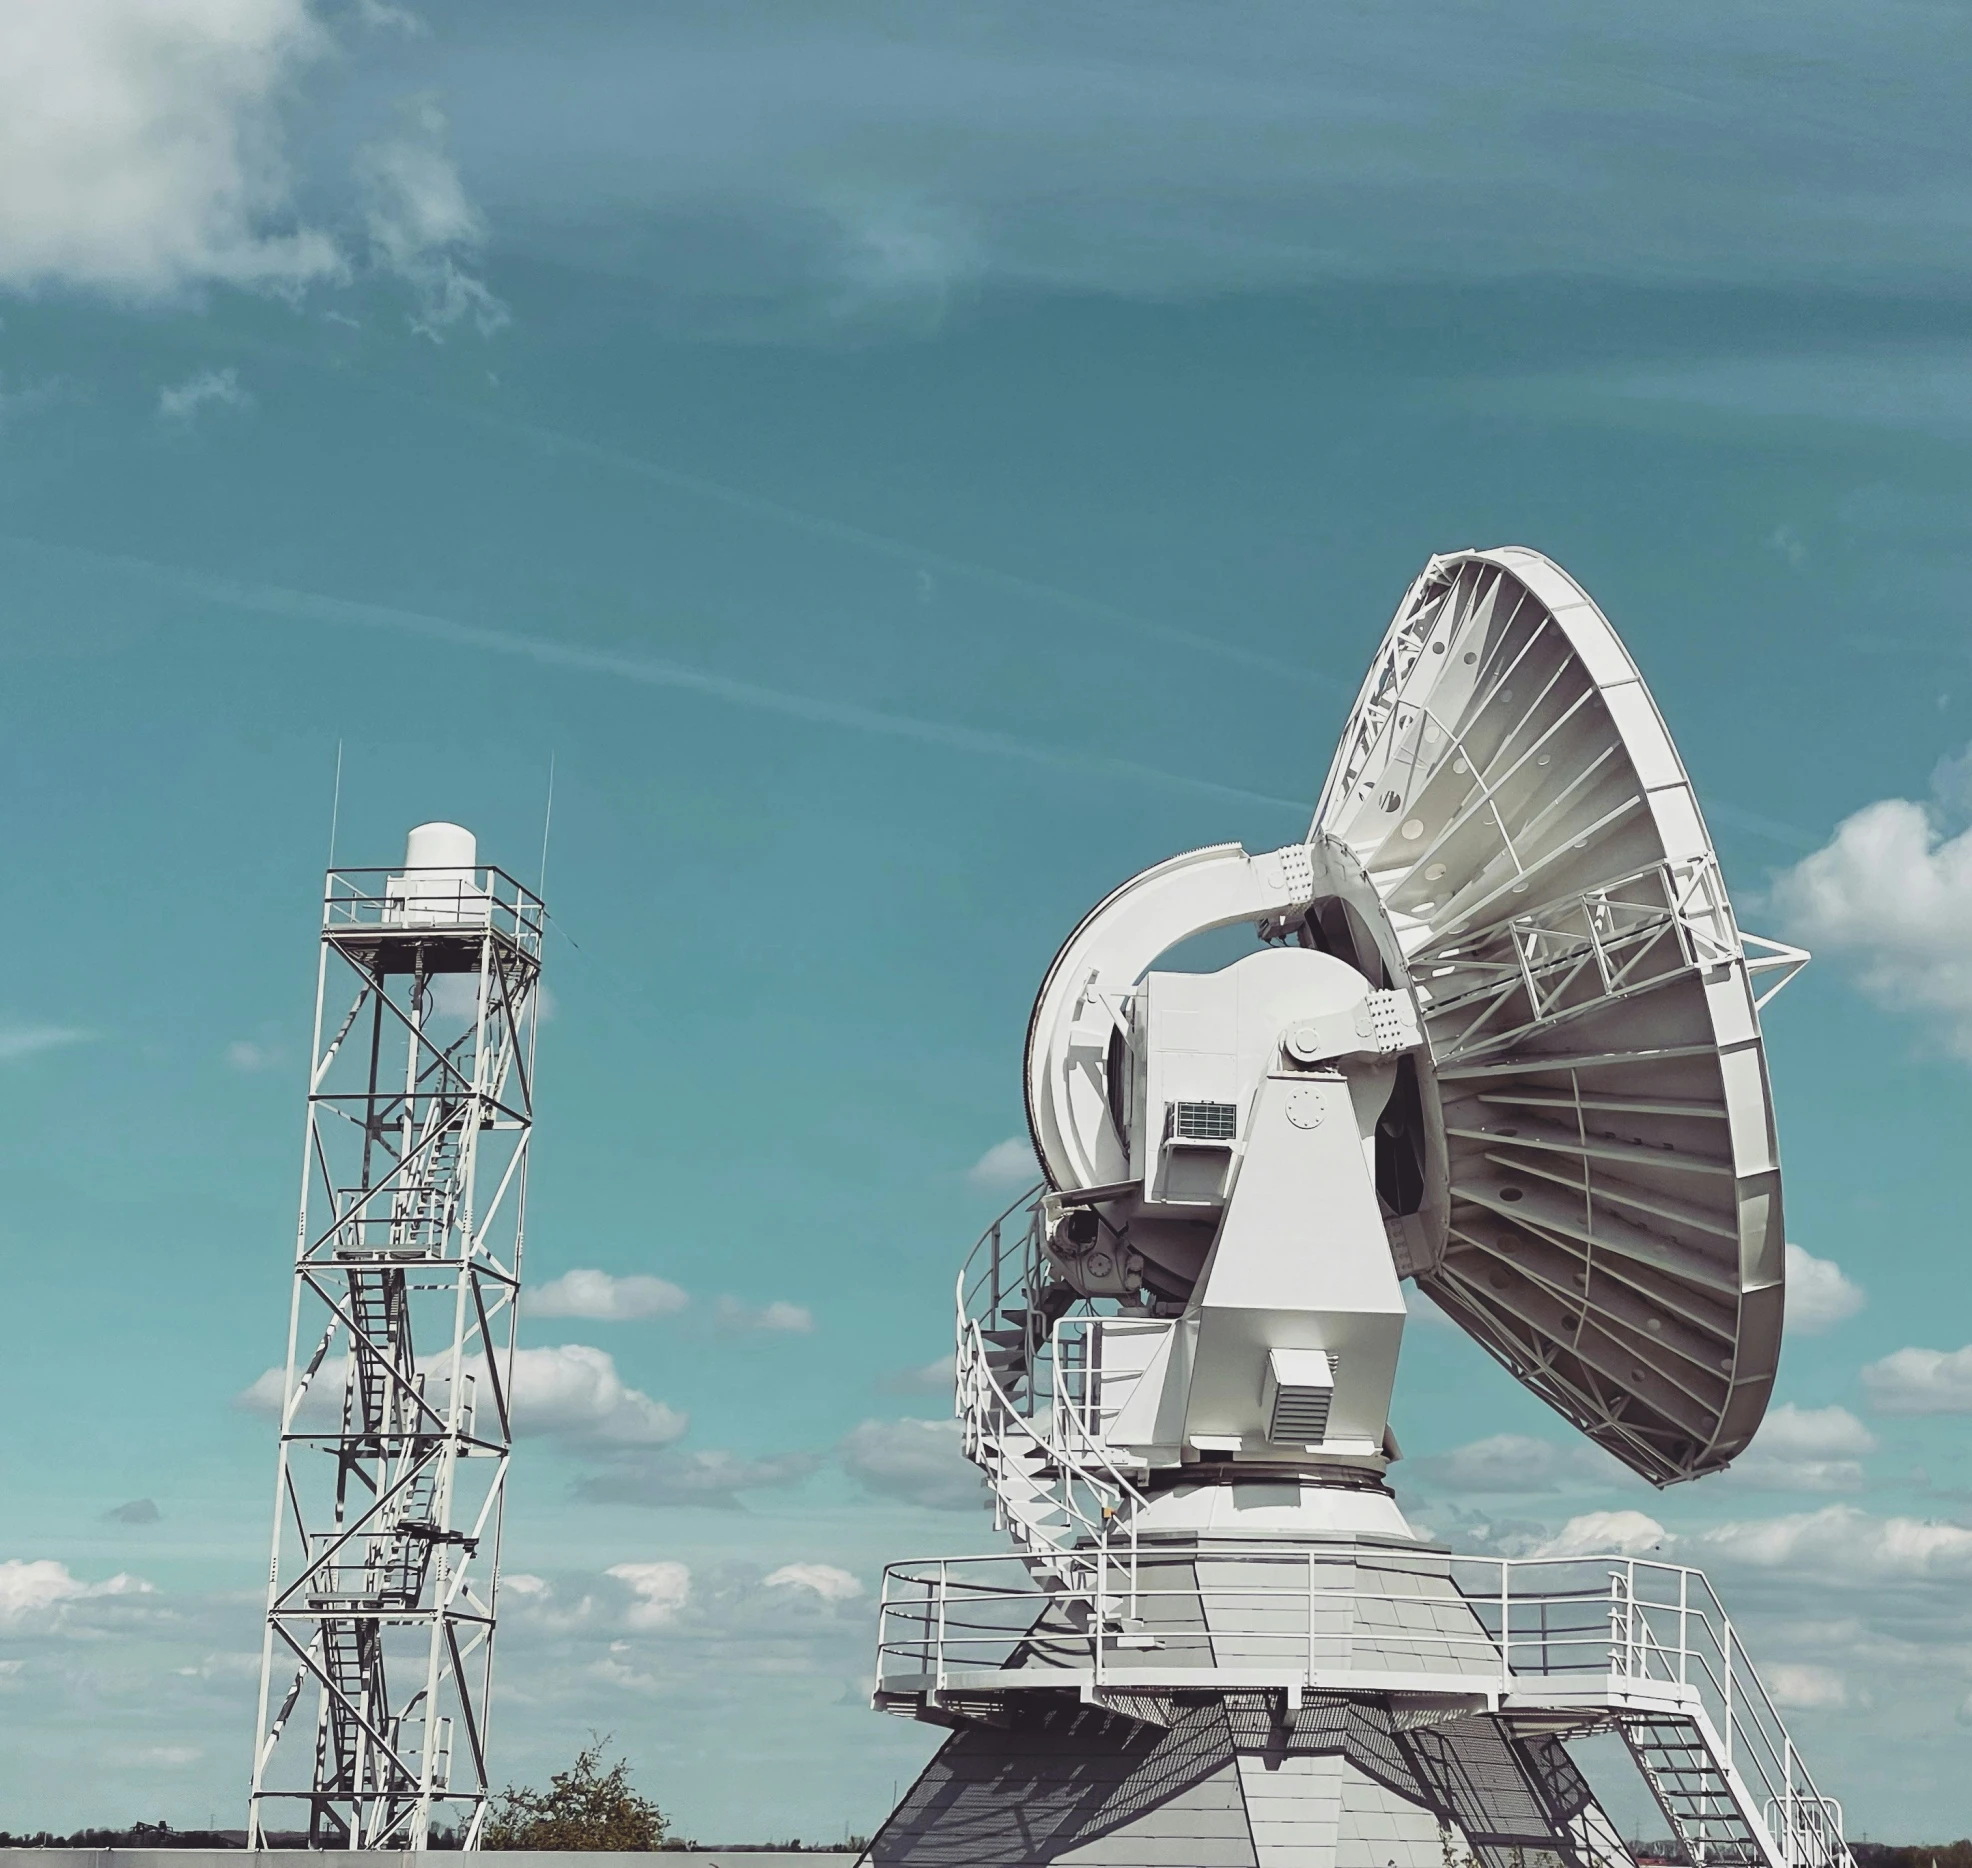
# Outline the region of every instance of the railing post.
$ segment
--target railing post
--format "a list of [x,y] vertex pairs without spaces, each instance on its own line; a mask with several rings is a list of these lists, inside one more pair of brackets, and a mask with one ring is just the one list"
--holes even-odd
[[1632,1678],[1648,1678],[1648,1664],[1642,1618],[1637,1597],[1636,1562],[1632,1559],[1625,1559],[1626,1583],[1626,1629],[1629,1647],[1625,1672]]
[[1735,1704],[1734,1683],[1734,1637],[1731,1623],[1724,1615],[1722,1606],[1714,1595],[1714,1604],[1720,1608],[1721,1635],[1723,1654],[1724,1732],[1723,1737],[1727,1766],[1731,1766],[1733,1760]]
[[1680,1581],[1679,1598],[1679,1638],[1678,1681],[1680,1685],[1688,1685],[1689,1659],[1689,1569],[1681,1568],[1679,1572]]
[[1106,1550],[1099,1545],[1096,1554],[1096,1581],[1091,1609],[1094,1684],[1099,1690],[1104,1682],[1103,1648],[1104,1620],[1102,1611],[1105,1586],[1102,1567],[1106,1559]]
[[1313,1686],[1316,1670],[1316,1555],[1310,1547],[1305,1553],[1307,1588],[1307,1642],[1306,1671],[1309,1687]]
[[1512,1674],[1510,1613],[1510,1584],[1511,1562],[1500,1558],[1500,1651],[1502,1667],[1502,1692],[1508,1689]]
[[938,1569],[934,1675],[937,1693],[942,1694],[945,1687],[946,1604],[948,1593],[948,1574],[947,1561],[940,1558]]
[[1609,1637],[1608,1664],[1612,1675],[1622,1675],[1627,1667],[1627,1631],[1623,1622],[1622,1599],[1623,1582],[1621,1570],[1612,1568],[1609,1574]]
[[1796,1861],[1795,1828],[1794,1749],[1790,1735],[1783,1732],[1783,1780],[1784,1786],[1783,1817],[1786,1839],[1784,1846],[1785,1857],[1791,1868]]

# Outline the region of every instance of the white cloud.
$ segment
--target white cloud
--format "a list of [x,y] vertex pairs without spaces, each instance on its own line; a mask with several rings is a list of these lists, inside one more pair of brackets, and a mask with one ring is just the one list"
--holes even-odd
[[201,408],[208,404],[242,410],[251,407],[252,399],[240,384],[237,371],[231,367],[221,370],[203,369],[180,384],[164,386],[160,392],[157,411],[160,419],[187,424],[193,421]]
[[1942,1579],[1962,1580],[1972,1576],[1972,1529],[1905,1518],[1874,1518],[1850,1505],[1830,1505],[1816,1512],[1721,1525],[1696,1535],[1689,1542],[1701,1551],[1764,1570],[1793,1572],[1820,1585]]
[[[975,275],[1013,287],[1179,298],[1332,279],[1538,275],[1818,280],[1927,275],[1955,263],[1963,160],[1955,146],[1889,150],[1837,189],[1788,187],[1837,140],[1881,144],[1869,102],[1894,92],[1921,122],[1953,120],[1952,58],[1922,57],[1929,15],[1822,7],[1790,13],[1790,31],[1807,51],[1788,75],[1808,114],[1782,125],[1770,108],[1772,50],[1751,16],[1720,9],[1653,10],[1617,45],[1585,34],[1572,10],[1517,14],[1513,33],[1487,32],[1488,10],[1353,12],[1341,41],[1331,12],[1264,0],[1229,34],[1212,8],[1133,6],[1125,43],[1106,8],[1049,7],[983,42],[964,9],[801,9],[768,35],[741,8],[723,31],[692,9],[634,8],[635,29],[600,42],[576,32],[528,42],[537,82],[500,90],[512,177],[501,184],[549,240],[558,212],[565,250],[572,202],[607,202],[623,249],[668,288],[767,302],[795,266],[818,270],[832,293],[862,275],[872,291],[918,281],[928,300]],[[678,266],[675,242],[630,239],[631,228],[717,216],[732,248],[714,269]],[[1679,174],[1652,156],[1674,135],[1695,157]],[[1692,33],[1701,18],[1710,55],[1693,90]],[[1518,231],[1510,254],[1484,239],[1504,215]]]
[[961,1452],[960,1423],[955,1419],[934,1420],[903,1419],[886,1422],[871,1420],[862,1423],[842,1441],[839,1452],[843,1468],[871,1492],[911,1503],[941,1509],[976,1509],[981,1503],[980,1474]]
[[[248,1412],[272,1417],[279,1413],[285,1395],[285,1369],[276,1365],[265,1370],[234,1396],[234,1405]],[[326,1370],[317,1374],[315,1387],[321,1387],[329,1375]]]
[[756,1308],[727,1295],[719,1300],[716,1313],[718,1323],[725,1328],[765,1331],[771,1333],[810,1334],[814,1327],[813,1314],[805,1307],[780,1299]]
[[[1902,799],[1886,799],[1866,806],[1843,821],[1828,844],[1776,878],[1772,897],[1790,929],[1824,954],[1845,956],[1853,964],[1864,992],[1890,1008],[1936,1015],[1952,1048],[1972,1058],[1972,829],[1947,837],[1937,808]],[[1942,768],[1935,784],[1947,794],[1957,783],[1955,763]]]
[[1526,1553],[1538,1557],[1572,1557],[1610,1555],[1640,1556],[1659,1551],[1676,1541],[1663,1525],[1641,1512],[1626,1509],[1595,1511],[1569,1519],[1562,1529]]
[[240,1040],[229,1044],[224,1054],[228,1067],[246,1074],[259,1073],[276,1067],[285,1061],[285,1054],[279,1047],[248,1040]]
[[[585,1631],[597,1625],[600,1611],[594,1595],[586,1591],[572,1602],[565,1601],[549,1579],[522,1571],[502,1574],[499,1585],[503,1623],[511,1628],[560,1634]],[[634,1595],[626,1589],[625,1596]]]
[[579,1497],[598,1502],[627,1503],[656,1507],[697,1506],[727,1510],[741,1509],[741,1492],[791,1485],[810,1475],[822,1462],[820,1454],[803,1451],[747,1457],[716,1449],[686,1451],[668,1448],[614,1458],[601,1470],[580,1479],[575,1489]]
[[967,1171],[967,1178],[974,1186],[993,1191],[1011,1191],[1031,1185],[1042,1177],[1030,1139],[1022,1135],[1006,1139],[989,1148]]
[[605,1573],[625,1583],[634,1597],[624,1617],[624,1626],[641,1632],[671,1626],[689,1601],[691,1590],[691,1570],[682,1562],[667,1560],[614,1565]]
[[160,1768],[180,1768],[197,1762],[204,1754],[201,1748],[179,1745],[156,1745],[142,1748],[130,1754],[130,1761],[141,1766]]
[[1834,1710],[1846,1706],[1848,1698],[1844,1676],[1838,1671],[1820,1665],[1780,1662],[1757,1667],[1756,1671],[1776,1705],[1783,1710]]
[[[547,1436],[586,1449],[636,1451],[667,1446],[684,1434],[690,1417],[624,1383],[609,1353],[585,1344],[521,1348],[515,1352],[511,1402],[515,1436]],[[332,1416],[338,1409],[347,1378],[346,1356],[328,1358],[315,1376],[303,1408],[312,1419]],[[277,1416],[285,1393],[285,1371],[277,1366],[266,1370],[235,1397],[236,1404],[251,1412]],[[428,1397],[438,1409],[445,1405],[439,1357],[425,1358]],[[476,1370],[480,1407],[488,1406],[483,1366]],[[479,1361],[468,1357],[468,1369]]]
[[1842,1491],[1858,1489],[1865,1483],[1860,1458],[1876,1449],[1876,1439],[1856,1417],[1838,1405],[1808,1410],[1790,1402],[1769,1411],[1750,1447],[1736,1461],[1730,1471],[1742,1481],[1766,1488],[1811,1491]]
[[1873,1410],[1887,1414],[1914,1415],[1972,1413],[1972,1345],[1951,1352],[1918,1347],[1905,1347],[1863,1368],[1862,1376]]
[[300,75],[328,44],[304,0],[14,0],[0,11],[0,287],[62,284],[132,295],[155,295],[207,280],[289,289],[336,273],[339,259],[329,237],[295,223],[277,113]]
[[1463,1494],[1480,1493],[1514,1494],[1555,1490],[1566,1478],[1586,1476],[1585,1449],[1562,1445],[1530,1436],[1502,1432],[1442,1454],[1421,1456],[1410,1462],[1420,1476],[1447,1491]]
[[412,328],[438,342],[445,331],[469,317],[483,335],[509,322],[506,308],[470,269],[486,237],[483,221],[467,195],[456,166],[444,147],[446,120],[428,100],[417,106],[402,133],[367,145],[358,154],[357,173],[365,193],[367,230],[375,262],[410,285],[418,303]]
[[950,1397],[954,1390],[956,1375],[955,1356],[948,1352],[924,1364],[894,1372],[882,1381],[881,1386],[889,1392],[901,1394],[938,1394]]
[[0,434],[22,417],[31,415],[62,400],[66,389],[59,378],[28,384],[19,389],[7,390],[4,386],[5,378],[0,374]]
[[76,1028],[48,1025],[0,1025],[0,1062],[14,1061],[73,1044],[88,1041],[92,1034]]
[[32,1560],[10,1559],[0,1563],[0,1626],[15,1628],[56,1623],[68,1605],[91,1598],[152,1593],[150,1584],[122,1572],[100,1583],[91,1584],[74,1577],[63,1563],[48,1559]]
[[1834,1261],[1815,1257],[1801,1247],[1790,1242],[1785,1249],[1786,1302],[1785,1319],[1789,1332],[1817,1335],[1861,1311],[1867,1299],[1864,1290],[1847,1277]]
[[388,0],[357,0],[357,16],[367,28],[395,30],[411,38],[423,38],[429,36],[429,27],[423,19],[406,8],[393,4]]
[[822,1563],[796,1562],[782,1566],[765,1577],[764,1584],[770,1588],[806,1588],[828,1602],[841,1602],[864,1595],[864,1585],[853,1574],[838,1567]]
[[515,1355],[512,1408],[516,1434],[548,1434],[573,1443],[631,1448],[663,1446],[681,1437],[689,1416],[623,1383],[609,1353],[587,1345],[571,1344],[553,1347],[521,1348]]
[[689,1305],[689,1295],[676,1285],[656,1276],[634,1274],[618,1277],[595,1269],[574,1269],[527,1291],[523,1306],[525,1315],[538,1318],[559,1317],[612,1321],[636,1320],[675,1313]]

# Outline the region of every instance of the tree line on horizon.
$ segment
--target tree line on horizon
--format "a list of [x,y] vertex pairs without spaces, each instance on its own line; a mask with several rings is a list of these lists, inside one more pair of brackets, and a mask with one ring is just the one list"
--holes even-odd
[[[629,1762],[620,1757],[605,1769],[603,1760],[611,1738],[595,1735],[566,1770],[552,1774],[546,1789],[511,1785],[494,1797],[482,1845],[486,1851],[645,1852],[697,1852],[697,1843],[674,1836],[671,1821],[655,1802],[631,1788]],[[66,1836],[45,1831],[18,1835],[0,1829],[0,1847],[47,1848],[243,1849],[245,1831],[175,1830],[161,1821],[136,1823],[125,1829],[85,1829]],[[839,1852],[845,1847],[860,1850],[868,1838],[855,1837],[842,1844],[764,1843],[719,1846],[722,1852]],[[461,1839],[455,1831],[434,1828],[428,1846],[434,1850],[458,1849]],[[269,1834],[271,1846],[307,1847],[306,1834]],[[1949,1868],[1972,1868],[1972,1852],[1964,1862],[1952,1862]],[[1904,1868],[1904,1864],[1882,1864],[1880,1868]]]

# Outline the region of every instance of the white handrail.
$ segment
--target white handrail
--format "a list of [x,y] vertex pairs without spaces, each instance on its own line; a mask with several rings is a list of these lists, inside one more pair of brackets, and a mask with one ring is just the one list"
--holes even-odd
[[[1817,1791],[1704,1573],[1641,1558],[1499,1559],[1357,1549],[1343,1557],[1297,1545],[1243,1549],[1232,1581],[1201,1580],[1180,1561],[1143,1570],[1135,1554],[1094,1542],[1060,1553],[1054,1589],[1036,1587],[1033,1559],[996,1554],[890,1566],[885,1575],[878,1657],[878,1688],[907,1691],[963,1673],[973,1691],[993,1682],[1016,1648],[1039,1642],[1046,1656],[1002,1677],[1004,1686],[1044,1685],[1080,1668],[1096,1687],[1115,1677],[1182,1685],[1188,1672],[1226,1686],[1244,1668],[1254,1684],[1319,1683],[1323,1689],[1389,1690],[1403,1663],[1389,1661],[1390,1614],[1421,1614],[1431,1630],[1412,1671],[1499,1695],[1503,1704],[1602,1682],[1612,1704],[1694,1722],[1745,1820],[1758,1826],[1783,1868],[1853,1868],[1842,1834],[1840,1807]],[[1343,1608],[1385,1645],[1387,1673],[1321,1664],[1320,1647]],[[1144,1631],[1123,1640],[1115,1625],[1127,1566],[1130,1604]],[[1118,1644],[1140,1648],[1118,1672]],[[1469,1623],[1437,1612],[1450,1606],[1467,1612]],[[1380,1586],[1378,1570],[1403,1581]]]
[[[960,1271],[955,1292],[956,1360],[955,1408],[963,1425],[963,1451],[983,1469],[995,1495],[996,1528],[1013,1528],[1027,1558],[1063,1586],[1076,1589],[1094,1564],[1097,1622],[1115,1619],[1108,1566],[1118,1563],[1133,1614],[1136,1561],[1135,1514],[1146,1500],[1095,1435],[1089,1434],[1060,1388],[1053,1333],[1037,1329],[1043,1281],[1035,1205],[1038,1190],[1031,1190],[1006,1209],[979,1239]],[[986,1328],[1002,1324],[1011,1299],[1024,1311],[1026,1406],[1021,1406],[997,1377],[988,1358]],[[1025,1207],[1029,1212],[1013,1277],[1009,1277],[1004,1241],[1007,1222]]]

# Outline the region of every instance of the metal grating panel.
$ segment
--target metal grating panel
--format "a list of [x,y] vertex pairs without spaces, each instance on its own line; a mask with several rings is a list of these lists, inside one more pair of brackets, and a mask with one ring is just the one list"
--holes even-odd
[[1174,1137],[1186,1140],[1228,1142],[1236,1137],[1237,1106],[1230,1103],[1204,1102],[1180,1102],[1174,1105]]

